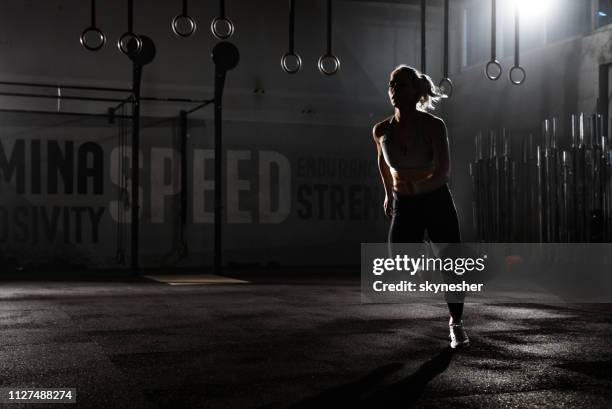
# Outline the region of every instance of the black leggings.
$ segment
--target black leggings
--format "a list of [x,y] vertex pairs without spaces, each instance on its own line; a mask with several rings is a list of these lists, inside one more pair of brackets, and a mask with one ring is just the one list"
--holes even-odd
[[423,242],[426,229],[432,243],[460,243],[459,223],[456,209],[448,186],[446,184],[436,190],[415,196],[403,196],[393,191],[393,215],[389,232],[389,243],[418,243]]
[[[424,241],[426,230],[431,242],[436,243],[460,243],[460,234],[458,216],[451,193],[448,187],[445,183],[443,186],[433,191],[415,196],[405,196],[393,191],[393,207],[392,218],[388,237],[389,243],[419,243]],[[454,320],[460,320],[463,309],[463,303],[449,302],[448,305],[450,313]],[[445,276],[445,280],[453,278]],[[464,295],[459,298],[463,299]]]

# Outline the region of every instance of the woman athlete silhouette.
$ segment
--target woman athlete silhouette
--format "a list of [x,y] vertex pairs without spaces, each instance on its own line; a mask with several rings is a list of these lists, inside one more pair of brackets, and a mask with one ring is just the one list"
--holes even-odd
[[[445,123],[439,118],[427,112],[441,96],[430,78],[409,66],[402,65],[391,71],[388,93],[395,114],[374,125],[373,136],[377,148],[378,164],[385,191],[384,212],[391,220],[389,235],[389,243],[423,243],[426,231],[432,243],[460,243],[460,234],[457,212],[447,183],[450,175],[450,155]],[[445,296],[450,314],[449,328],[452,348],[469,347],[469,340],[463,328],[462,319],[464,292],[451,298],[447,292]]]

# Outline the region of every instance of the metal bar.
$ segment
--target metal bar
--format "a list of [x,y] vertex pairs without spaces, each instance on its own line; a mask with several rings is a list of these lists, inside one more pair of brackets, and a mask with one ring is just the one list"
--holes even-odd
[[[600,142],[595,145],[594,152],[594,168],[593,166],[594,176],[593,182],[594,190],[594,207],[591,220],[593,224],[591,234],[593,242],[604,242],[606,238],[606,220],[604,215],[605,203],[604,192],[605,194],[604,173],[605,172],[604,163],[603,148],[601,142],[600,130],[594,135]],[[596,114],[596,121],[598,121],[600,116]]]
[[[26,93],[4,92],[0,92],[0,95],[6,96],[40,98],[74,100],[110,102],[118,102],[125,103],[126,99],[92,97],[69,96],[55,95],[46,94]],[[147,97],[141,97],[140,100],[156,102],[187,103],[198,103],[207,105],[215,100],[199,100],[184,98],[169,98]]]
[[85,97],[71,96],[54,95],[46,94],[24,93],[0,92],[0,96],[24,97],[37,98],[55,99],[60,100],[79,100],[88,101],[111,102],[120,102],[125,101],[121,99],[111,98]]
[[488,174],[487,170],[488,166],[488,161],[487,156],[484,152],[484,139],[482,133],[479,133],[478,167],[478,174],[479,208],[480,212],[479,219],[479,239],[485,241],[487,240],[488,222],[488,215],[489,203],[487,193]]
[[536,180],[537,214],[537,220],[536,224],[537,228],[537,242],[541,244],[544,240],[544,233],[543,194],[542,190],[543,186],[544,169],[543,150],[541,146],[537,144],[537,160],[536,164],[537,174]]
[[603,134],[603,129],[602,116],[599,114],[600,155],[601,153],[600,162],[600,175],[601,197],[600,201],[601,205],[603,221],[603,242],[608,242],[610,237],[609,234],[610,219],[607,211],[609,200],[608,191],[607,189],[609,177],[610,176],[607,171],[607,160],[608,144],[607,139]]
[[482,201],[482,205],[481,209],[483,209],[482,224],[483,228],[482,229],[484,241],[489,241],[491,238],[491,221],[492,203],[490,199],[490,174],[489,169],[491,160],[490,147],[490,141],[488,138],[489,144],[485,152],[483,152],[483,156],[481,161],[482,170],[481,174],[483,175],[481,183]]
[[538,238],[538,213],[539,211],[537,183],[538,178],[537,149],[536,142],[532,133],[530,133],[528,139],[528,145],[527,149],[528,153],[528,160],[526,166],[526,175],[529,188],[529,197],[527,203],[527,211],[530,216],[529,218],[529,222],[526,227],[526,231],[528,232],[529,241],[533,242],[537,242]]
[[486,185],[488,201],[487,211],[489,216],[487,219],[486,225],[488,229],[487,241],[493,241],[495,240],[497,224],[496,223],[497,203],[495,194],[496,192],[496,178],[495,137],[495,130],[489,130],[489,139],[487,167],[487,181]]
[[[215,166],[214,193],[215,200],[214,219],[214,266],[216,274],[221,272],[223,266],[222,257],[222,222],[223,218],[222,185],[222,165],[223,161],[222,134],[222,89],[217,85],[215,90],[214,129],[215,133],[214,140],[214,162]],[[216,72],[216,83],[224,81],[225,72]]]
[[510,141],[508,131],[503,127],[501,131],[502,141],[502,155],[500,159],[501,175],[500,200],[501,212],[500,218],[501,224],[501,242],[509,242],[510,237],[511,219],[512,210],[511,206],[513,201],[510,192],[512,172]]
[[585,206],[585,176],[584,172],[585,168],[584,126],[584,119],[583,114],[580,114],[576,123],[577,127],[575,137],[576,143],[574,147],[574,183],[576,206],[575,205],[576,231],[576,242],[585,242],[585,219],[586,215]]
[[471,179],[472,189],[472,227],[474,232],[478,233],[478,226],[477,217],[478,213],[477,196],[477,185],[476,162],[468,162],[469,170],[469,174]]
[[[0,85],[31,87],[36,87],[57,89],[58,88],[63,89],[86,90],[106,92],[122,92],[131,93],[132,89],[120,88],[96,87],[72,85],[41,83],[15,82],[0,81]],[[198,103],[204,103],[212,100],[203,99],[183,98],[146,97],[141,97],[140,100],[163,102],[175,102]],[[119,99],[114,100],[106,99],[106,101],[123,101]],[[57,95],[52,97],[57,98]]]
[[188,114],[190,114],[210,104],[214,102],[214,100],[209,100],[205,102],[185,112]]
[[[213,100],[202,100],[201,104],[187,111],[187,115],[194,112],[214,102],[214,98]],[[114,107],[109,109],[113,112],[115,111],[125,104],[132,101],[132,95],[125,100],[121,101],[121,103]],[[166,99],[166,102],[196,102],[199,100],[184,100],[178,101],[178,99],[174,100],[175,99]],[[146,100],[151,100],[150,98],[146,98],[140,97],[141,102],[144,98]]]
[[[181,217],[181,225],[184,226],[187,224],[187,134],[188,130],[187,117],[187,112],[181,109],[180,114],[180,133],[181,171],[181,178],[180,182],[181,186],[180,199]],[[181,241],[185,238],[181,236]],[[182,228],[181,233],[185,230]]]
[[532,134],[528,134],[528,137],[522,139],[521,182],[525,195],[523,196],[522,207],[522,211],[525,216],[521,224],[523,239],[527,242],[531,242],[531,229],[533,225],[533,207],[531,206],[532,190],[532,179],[530,178],[531,150]]
[[571,159],[569,151],[562,151],[561,168],[561,183],[560,220],[561,218],[559,237],[561,242],[570,242],[570,231],[571,225],[569,221],[569,217],[571,210],[570,204],[571,186],[571,180],[572,176],[571,171]]
[[65,89],[93,90],[97,91],[114,92],[132,92],[132,90],[127,88],[100,87],[90,86],[69,85],[65,84],[34,83],[24,82],[0,81],[0,85],[22,86],[31,87],[51,88],[55,89],[59,87]]
[[61,109],[61,96],[62,98],[61,92],[61,88],[58,87],[57,90],[56,98],[57,100],[57,111],[59,112]]
[[551,159],[550,144],[551,137],[550,120],[544,119],[542,126],[543,143],[542,150],[542,171],[543,175],[542,179],[543,183],[543,190],[542,205],[544,229],[543,230],[543,242],[552,242],[552,216],[551,212],[552,208],[551,197],[552,191],[552,175],[551,169],[552,163]]
[[605,159],[604,162],[605,171],[604,174],[604,180],[605,188],[604,186],[605,196],[605,219],[607,223],[606,238],[609,241],[612,237],[612,189],[612,150],[607,147],[603,150]]
[[493,195],[495,204],[494,209],[494,216],[493,214],[495,228],[494,233],[494,241],[500,242],[500,229],[501,225],[500,220],[500,209],[501,205],[500,200],[500,190],[501,174],[500,170],[501,163],[499,153],[498,135],[496,132],[493,136],[493,153],[494,157],[492,170],[494,175],[493,180]]
[[480,239],[479,228],[479,211],[478,188],[478,179],[479,175],[478,168],[478,159],[479,139],[479,135],[475,134],[474,143],[475,152],[474,161],[470,163],[470,174],[472,178],[472,206],[473,228],[476,235],[477,240]]
[[603,210],[603,192],[602,175],[603,171],[602,166],[602,145],[600,119],[600,115],[596,113],[590,116],[589,127],[589,142],[587,145],[585,167],[586,178],[588,211],[587,215],[588,219],[588,238],[589,242],[603,242],[605,229],[605,224]]
[[117,105],[114,107],[109,108],[109,115],[114,115],[114,112],[119,109],[127,103],[129,102],[133,102],[133,99],[131,94],[129,97],[123,100]]
[[553,212],[554,216],[553,230],[554,242],[560,241],[560,228],[562,224],[560,217],[561,196],[560,195],[562,179],[560,171],[562,155],[557,143],[558,139],[557,128],[557,120],[554,116],[551,120],[551,146],[552,154],[551,158],[552,162],[552,174],[554,187],[552,191],[552,199],[554,202]]
[[608,132],[609,108],[609,70],[612,64],[604,64],[599,66],[599,76],[598,99],[598,112],[602,117],[602,128],[601,133],[604,137],[608,138],[609,136]]
[[140,107],[139,103],[140,91],[140,84],[142,67],[135,64],[133,66],[133,90],[134,100],[132,106],[132,141],[131,164],[132,168],[131,183],[131,198],[132,196],[131,211],[131,266],[133,274],[138,274],[139,268],[139,186],[139,159],[140,137],[139,133]]
[[[0,112],[13,113],[35,114],[50,115],[74,116],[95,117],[108,118],[108,113],[101,114],[97,113],[91,113],[75,112],[63,111],[59,112],[55,111],[33,110],[15,109],[6,109],[0,108]],[[121,115],[116,115],[115,118],[123,118],[128,119],[132,116]]]
[[214,102],[214,99],[209,100],[205,99],[178,98],[173,98],[151,97],[140,97],[141,102],[142,101],[167,102],[174,102],[197,103],[209,103]]
[[529,196],[529,190],[525,170],[527,162],[527,143],[528,139],[521,134],[520,141],[520,153],[517,157],[517,173],[516,186],[518,195],[516,200],[518,201],[517,206],[517,216],[521,213],[522,217],[517,217],[517,226],[516,225],[517,235],[517,239],[524,242],[528,241],[525,231],[526,231],[525,227],[528,222],[529,214],[527,211],[527,199]]
[[[518,238],[519,231],[519,227],[517,223],[519,219],[519,211],[520,205],[517,200],[511,200],[511,215],[510,238],[510,242],[516,242]],[[511,163],[511,171],[509,193],[510,198],[517,198],[517,162],[513,160]]]

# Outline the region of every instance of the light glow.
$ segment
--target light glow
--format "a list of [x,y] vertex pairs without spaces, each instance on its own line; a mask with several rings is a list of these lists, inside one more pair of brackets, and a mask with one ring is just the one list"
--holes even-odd
[[544,17],[545,14],[550,11],[551,0],[513,0],[514,7],[518,7],[519,11],[521,17],[530,18],[539,18]]

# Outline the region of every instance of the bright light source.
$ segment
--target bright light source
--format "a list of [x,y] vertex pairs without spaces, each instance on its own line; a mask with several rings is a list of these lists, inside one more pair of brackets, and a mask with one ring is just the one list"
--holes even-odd
[[514,0],[514,6],[517,7],[518,6],[521,17],[529,18],[542,17],[549,11],[551,0]]
[[602,11],[599,11],[598,14],[598,16],[602,17],[606,17],[607,15],[608,14]]

